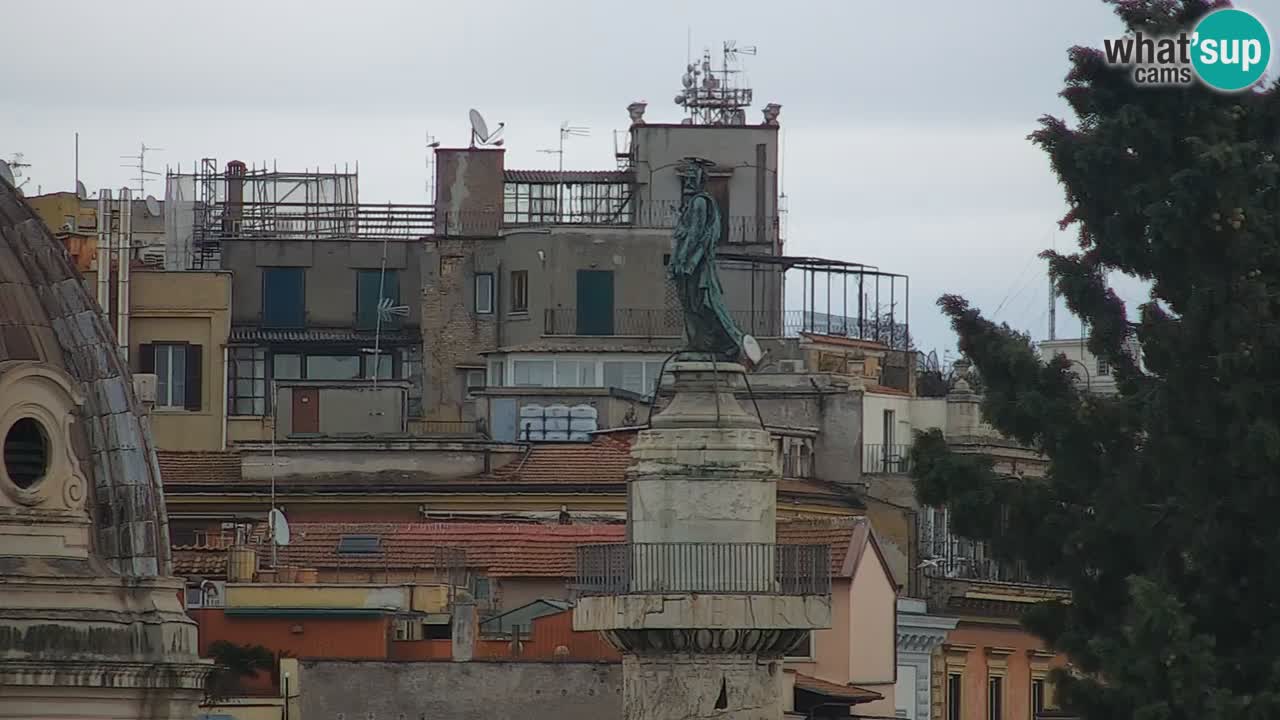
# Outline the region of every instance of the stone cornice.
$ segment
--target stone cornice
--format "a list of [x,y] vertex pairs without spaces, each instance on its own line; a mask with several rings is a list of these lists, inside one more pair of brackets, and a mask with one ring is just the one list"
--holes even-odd
[[966,654],[976,649],[976,646],[971,644],[957,643],[945,643],[943,646],[944,651],[950,654]]
[[1015,648],[998,646],[990,646],[985,649],[985,654],[989,657],[1008,657],[1016,652]]
[[935,647],[941,645],[945,641],[946,633],[942,631],[932,631],[915,633],[909,632],[898,632],[897,637],[897,646],[900,651],[929,652]]
[[165,690],[203,692],[206,678],[214,668],[212,661],[193,663],[128,663],[63,660],[45,662],[13,661],[0,662],[0,686],[23,686],[79,688],[140,688]]

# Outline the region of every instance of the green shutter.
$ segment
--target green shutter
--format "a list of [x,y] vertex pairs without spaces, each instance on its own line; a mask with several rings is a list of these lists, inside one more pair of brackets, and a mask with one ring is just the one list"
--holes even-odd
[[[377,327],[377,308],[380,298],[389,298],[392,305],[399,305],[398,270],[387,270],[382,278],[382,270],[359,270],[357,281],[357,329],[372,330]],[[382,322],[382,328],[398,328],[402,319],[396,315]],[[382,292],[379,296],[380,282]]]
[[612,271],[581,270],[577,272],[577,335],[614,335],[614,280]]

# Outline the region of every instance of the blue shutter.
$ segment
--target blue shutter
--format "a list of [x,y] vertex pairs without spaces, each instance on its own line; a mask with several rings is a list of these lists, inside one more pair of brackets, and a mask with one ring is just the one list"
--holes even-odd
[[302,328],[305,322],[304,268],[263,268],[262,315],[262,326],[277,328]]

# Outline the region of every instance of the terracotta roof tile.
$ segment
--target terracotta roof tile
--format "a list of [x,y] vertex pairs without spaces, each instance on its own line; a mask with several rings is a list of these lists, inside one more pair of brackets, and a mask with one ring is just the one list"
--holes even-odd
[[235,452],[191,452],[157,451],[162,479],[165,485],[182,484],[199,484],[222,485],[237,483],[241,480],[241,456]]
[[851,704],[858,704],[883,699],[883,695],[874,691],[852,685],[843,685],[801,674],[795,673],[795,688],[838,700],[852,701]]
[[173,575],[181,577],[197,576],[207,578],[225,578],[227,566],[227,553],[225,548],[208,546],[204,547],[190,546],[174,546],[172,550],[173,568]]
[[[431,568],[436,563],[436,548],[460,548],[465,550],[467,567],[484,570],[492,577],[544,577],[569,578],[575,574],[575,547],[586,544],[625,542],[625,526],[621,524],[557,524],[473,522],[403,523],[353,523],[294,523],[291,527],[291,543],[279,549],[279,563],[304,567],[331,568]],[[778,523],[778,542],[786,544],[828,544],[832,546],[832,573],[839,573],[845,561],[854,530],[864,518],[826,521],[784,521]],[[371,535],[380,538],[380,551],[367,554],[338,554],[339,539],[349,535]]]
[[552,183],[561,182],[571,183],[580,182],[590,183],[613,182],[631,182],[634,178],[634,174],[628,171],[596,170],[592,171],[574,170],[557,171],[553,170],[535,170],[505,169],[504,174],[504,181],[510,182]]
[[630,452],[632,437],[609,435],[595,437],[589,442],[559,443],[539,443],[532,446],[525,457],[498,470],[494,475],[510,481],[536,483],[625,483],[625,472],[631,463]]

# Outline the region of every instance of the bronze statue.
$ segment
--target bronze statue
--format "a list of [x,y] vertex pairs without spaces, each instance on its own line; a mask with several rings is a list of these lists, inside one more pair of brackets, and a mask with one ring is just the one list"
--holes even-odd
[[682,203],[680,216],[673,233],[674,247],[669,271],[677,289],[682,306],[688,351],[694,354],[706,353],[712,359],[729,362],[745,361],[751,363],[759,360],[759,350],[754,340],[741,331],[725,306],[723,292],[716,267],[716,253],[721,234],[721,217],[717,203],[705,189],[706,168],[713,164],[700,158],[685,158],[680,171],[682,179]]

